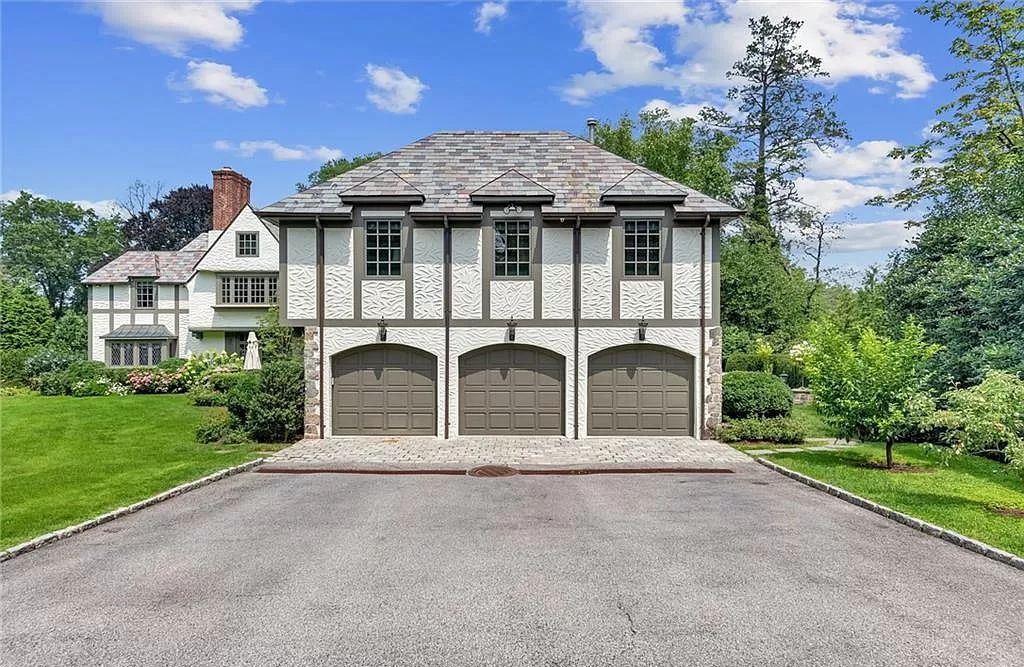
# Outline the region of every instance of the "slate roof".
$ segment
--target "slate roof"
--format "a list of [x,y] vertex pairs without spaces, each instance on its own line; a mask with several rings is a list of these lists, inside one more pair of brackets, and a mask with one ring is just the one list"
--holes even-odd
[[491,181],[478,188],[471,193],[471,199],[482,198],[480,199],[512,198],[516,197],[535,198],[539,197],[554,198],[554,193],[550,190],[530,179],[514,169],[510,169]]
[[739,213],[732,206],[705,196],[686,186],[654,175],[651,171],[566,132],[515,132],[460,131],[435,133],[364,165],[274,203],[260,210],[261,215],[314,214],[346,215],[351,208],[342,202],[340,194],[389,169],[424,196],[424,203],[415,208],[422,213],[469,212],[477,207],[472,200],[472,194],[512,170],[552,193],[551,210],[568,215],[603,212],[608,208],[601,203],[601,195],[633,172],[658,179],[660,188],[669,185],[685,193],[684,213],[698,213],[705,211],[726,215]]
[[194,268],[205,252],[205,248],[195,249],[198,245],[198,238],[177,251],[127,251],[90,274],[82,282],[88,284],[126,283],[132,278],[155,278],[156,283],[186,283],[191,276]]
[[683,188],[650,173],[637,168],[632,171],[601,194],[602,200],[610,201],[619,198],[641,197],[646,196],[679,198],[681,202],[690,194]]
[[126,324],[118,327],[111,332],[99,337],[107,339],[160,339],[177,338],[163,325],[156,325]]
[[339,193],[341,199],[371,197],[382,197],[415,198],[422,201],[424,194],[414,187],[392,170],[386,169],[375,174],[363,181],[344,190]]

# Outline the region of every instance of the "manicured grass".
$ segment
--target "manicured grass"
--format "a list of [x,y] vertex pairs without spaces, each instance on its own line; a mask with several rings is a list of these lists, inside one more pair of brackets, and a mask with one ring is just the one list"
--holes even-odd
[[85,398],[32,396],[0,398],[0,549],[146,498],[177,485],[258,457],[257,449],[268,449],[260,444],[220,448],[194,443],[194,430],[205,412],[219,408],[197,408],[183,395],[140,395]]
[[918,445],[897,445],[894,449],[894,463],[918,467],[917,471],[899,472],[864,466],[871,463],[884,463],[884,445],[867,444],[839,451],[791,452],[766,455],[768,459],[786,467],[913,516],[958,532],[1024,557],[1024,517],[1005,516],[993,511],[999,507],[1024,511],[1024,476],[1011,468],[983,458],[970,456],[951,457],[944,463],[946,453]]
[[794,405],[792,413],[792,417],[803,423],[807,432],[807,437],[834,437],[834,431],[826,425],[813,403],[805,405]]

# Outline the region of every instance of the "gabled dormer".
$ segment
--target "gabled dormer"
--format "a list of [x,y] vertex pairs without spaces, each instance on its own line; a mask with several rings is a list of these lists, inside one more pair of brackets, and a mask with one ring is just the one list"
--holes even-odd
[[474,203],[505,202],[531,202],[550,203],[556,198],[552,191],[514,169],[510,169],[472,192],[469,197]]

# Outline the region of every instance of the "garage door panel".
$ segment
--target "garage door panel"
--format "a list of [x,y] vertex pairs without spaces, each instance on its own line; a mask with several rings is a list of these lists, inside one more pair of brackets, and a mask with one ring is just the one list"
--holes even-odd
[[436,434],[436,383],[437,359],[428,353],[408,348],[387,345],[355,350],[335,356],[332,360],[333,389],[332,432],[336,435],[376,434],[431,435]]
[[633,347],[610,349],[592,356],[588,364],[588,435],[690,435],[692,431],[689,411],[693,373],[693,359],[681,352],[654,346],[641,345]]
[[[558,355],[541,350],[518,346],[507,346],[476,351],[459,358],[459,390],[460,434],[562,434],[564,421],[564,359]],[[478,418],[481,413],[487,416],[484,420]]]

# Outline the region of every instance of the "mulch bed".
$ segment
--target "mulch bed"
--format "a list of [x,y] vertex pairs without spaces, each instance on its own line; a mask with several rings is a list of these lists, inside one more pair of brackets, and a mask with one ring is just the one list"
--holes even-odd
[[989,511],[1003,516],[1024,519],[1024,508],[1009,507],[1001,506],[989,507]]
[[887,467],[884,462],[865,461],[856,463],[857,467],[900,473],[922,473],[929,472],[930,468],[924,466],[920,466],[908,464],[894,463],[891,468]]

